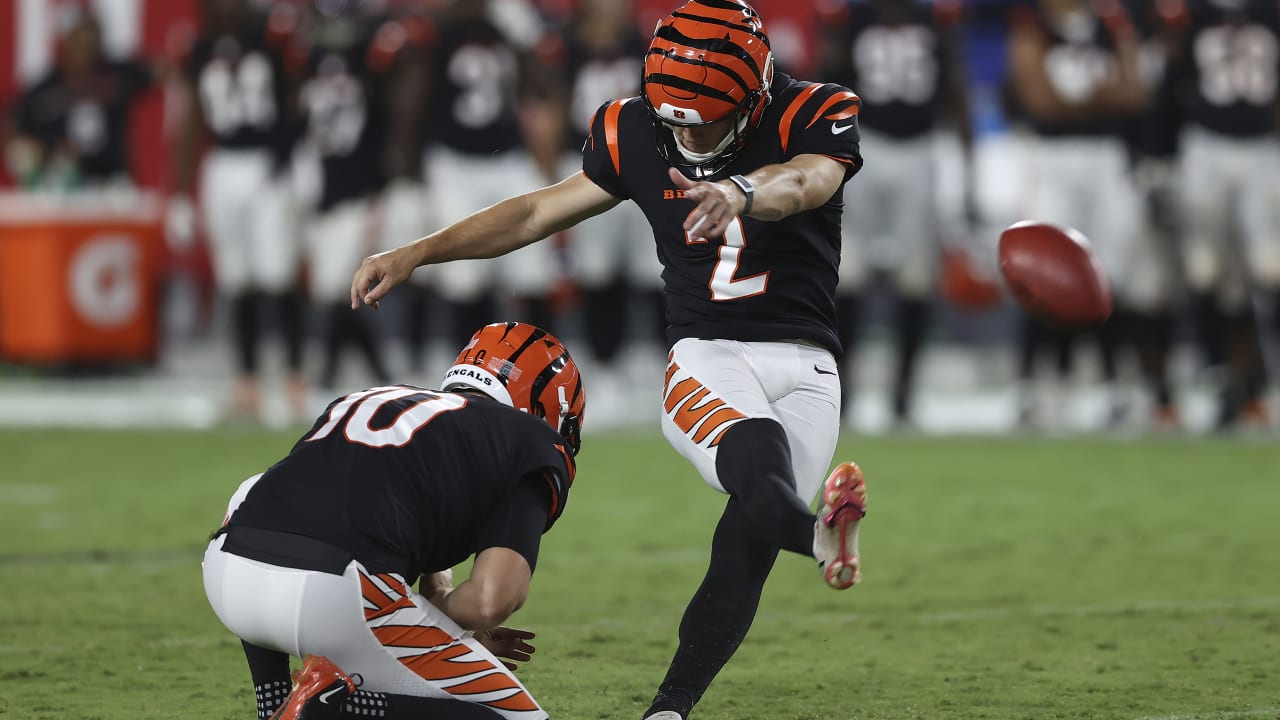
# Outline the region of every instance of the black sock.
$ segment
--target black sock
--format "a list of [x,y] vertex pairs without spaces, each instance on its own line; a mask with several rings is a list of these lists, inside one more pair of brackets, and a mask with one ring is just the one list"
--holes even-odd
[[458,302],[447,302],[453,321],[453,347],[460,350],[470,339],[472,335],[484,326],[500,320],[495,316],[494,298],[489,294],[485,294],[475,300]]
[[363,354],[370,371],[378,384],[383,385],[391,384],[391,377],[383,358],[380,342],[369,316],[352,311],[346,303],[340,302],[334,305],[334,312],[342,312],[345,316],[347,330]]
[[340,358],[343,346],[348,338],[346,327],[348,320],[348,314],[352,312],[348,307],[344,308],[338,304],[333,304],[326,308],[323,336],[322,367],[318,383],[322,388],[334,388],[337,384]]
[[701,585],[687,607],[679,628],[679,645],[666,675],[646,715],[665,710],[675,711],[685,718],[719,671],[734,653],[745,637],[755,616],[762,590],[778,553],[776,547],[756,536],[753,529],[756,523],[748,518],[737,498],[730,498],[715,531],[708,570]]
[[256,696],[258,720],[267,720],[284,703],[291,688],[289,655],[276,651],[267,649],[242,641],[242,645],[248,664]]
[[416,286],[409,285],[409,303],[406,313],[406,326],[405,339],[407,350],[409,368],[412,373],[421,375],[425,368],[425,356],[427,341],[427,329],[430,295],[426,290]]
[[929,302],[922,299],[902,297],[898,301],[896,325],[898,336],[897,366],[894,384],[893,409],[896,420],[905,420],[909,414],[916,369],[920,350],[923,344],[929,315]]
[[594,357],[603,364],[612,365],[620,351],[626,328],[625,322],[628,294],[621,278],[617,278],[615,282],[604,287],[587,289],[583,292],[582,304],[585,329]]
[[1023,315],[1019,326],[1018,349],[1018,378],[1023,381],[1029,381],[1034,378],[1036,369],[1036,361],[1042,349],[1047,343],[1049,335],[1047,329],[1039,322],[1029,316]]
[[1114,382],[1118,377],[1118,356],[1128,335],[1132,330],[1131,314],[1126,311],[1116,310],[1096,331],[1101,362],[1102,378],[1108,382]]
[[549,299],[544,296],[521,296],[516,300],[517,310],[514,317],[518,320],[545,330],[556,336],[554,315]]
[[260,333],[261,296],[257,291],[249,290],[232,297],[233,330],[240,373],[248,375],[256,374],[258,367],[258,344]]
[[274,295],[275,304],[278,310],[278,320],[280,324],[280,331],[285,343],[287,369],[296,373],[302,371],[303,347],[306,333],[305,322],[305,302],[300,292],[292,290]]
[[728,429],[721,440],[716,461],[717,476],[731,496],[738,500],[742,511],[751,521],[752,532],[760,540],[771,546],[812,557],[814,515],[804,501],[796,494],[788,440],[781,425],[772,419],[754,418],[739,422]]
[[1054,328],[1049,330],[1055,352],[1056,368],[1059,378],[1066,379],[1071,375],[1074,365],[1074,358],[1077,334],[1061,329]]
[[1133,316],[1134,335],[1139,345],[1139,360],[1143,375],[1153,395],[1154,401],[1157,407],[1171,407],[1173,403],[1173,396],[1168,374],[1168,362],[1172,347],[1173,329],[1172,314],[1166,310]]
[[1226,360],[1224,323],[1225,317],[1215,297],[1210,293],[1196,293],[1192,299],[1197,338],[1206,364],[1211,367],[1219,367],[1225,364]]

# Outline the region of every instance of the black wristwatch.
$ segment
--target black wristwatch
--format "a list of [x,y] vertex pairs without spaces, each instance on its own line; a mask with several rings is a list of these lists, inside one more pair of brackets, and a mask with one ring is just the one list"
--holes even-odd
[[749,214],[752,209],[755,189],[753,185],[748,179],[741,175],[732,175],[727,179],[741,190],[745,197],[745,204],[741,214],[745,215]]

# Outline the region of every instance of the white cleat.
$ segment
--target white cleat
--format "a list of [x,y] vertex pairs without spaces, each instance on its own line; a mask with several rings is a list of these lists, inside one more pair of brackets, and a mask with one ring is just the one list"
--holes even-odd
[[684,720],[679,714],[673,711],[662,711],[646,716],[643,720]]
[[858,540],[859,525],[866,512],[866,485],[859,467],[854,462],[845,462],[835,468],[823,485],[823,503],[815,522],[814,553],[828,585],[836,589],[847,589],[861,580]]

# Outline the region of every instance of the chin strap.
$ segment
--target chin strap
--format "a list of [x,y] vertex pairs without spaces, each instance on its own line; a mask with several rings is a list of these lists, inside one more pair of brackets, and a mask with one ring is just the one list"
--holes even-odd
[[747,121],[747,116],[740,114],[734,130],[726,134],[719,144],[713,150],[703,153],[694,152],[685,147],[680,140],[679,134],[672,130],[673,139],[680,154],[689,162],[695,165],[701,165],[714,159],[719,155],[744,132]]

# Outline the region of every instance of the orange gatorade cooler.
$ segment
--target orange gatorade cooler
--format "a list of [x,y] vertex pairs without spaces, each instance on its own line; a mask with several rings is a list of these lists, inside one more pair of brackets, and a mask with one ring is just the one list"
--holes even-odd
[[148,195],[42,196],[12,193],[0,195],[0,359],[23,363],[144,362],[154,361],[157,345],[158,297],[163,228],[159,202]]

